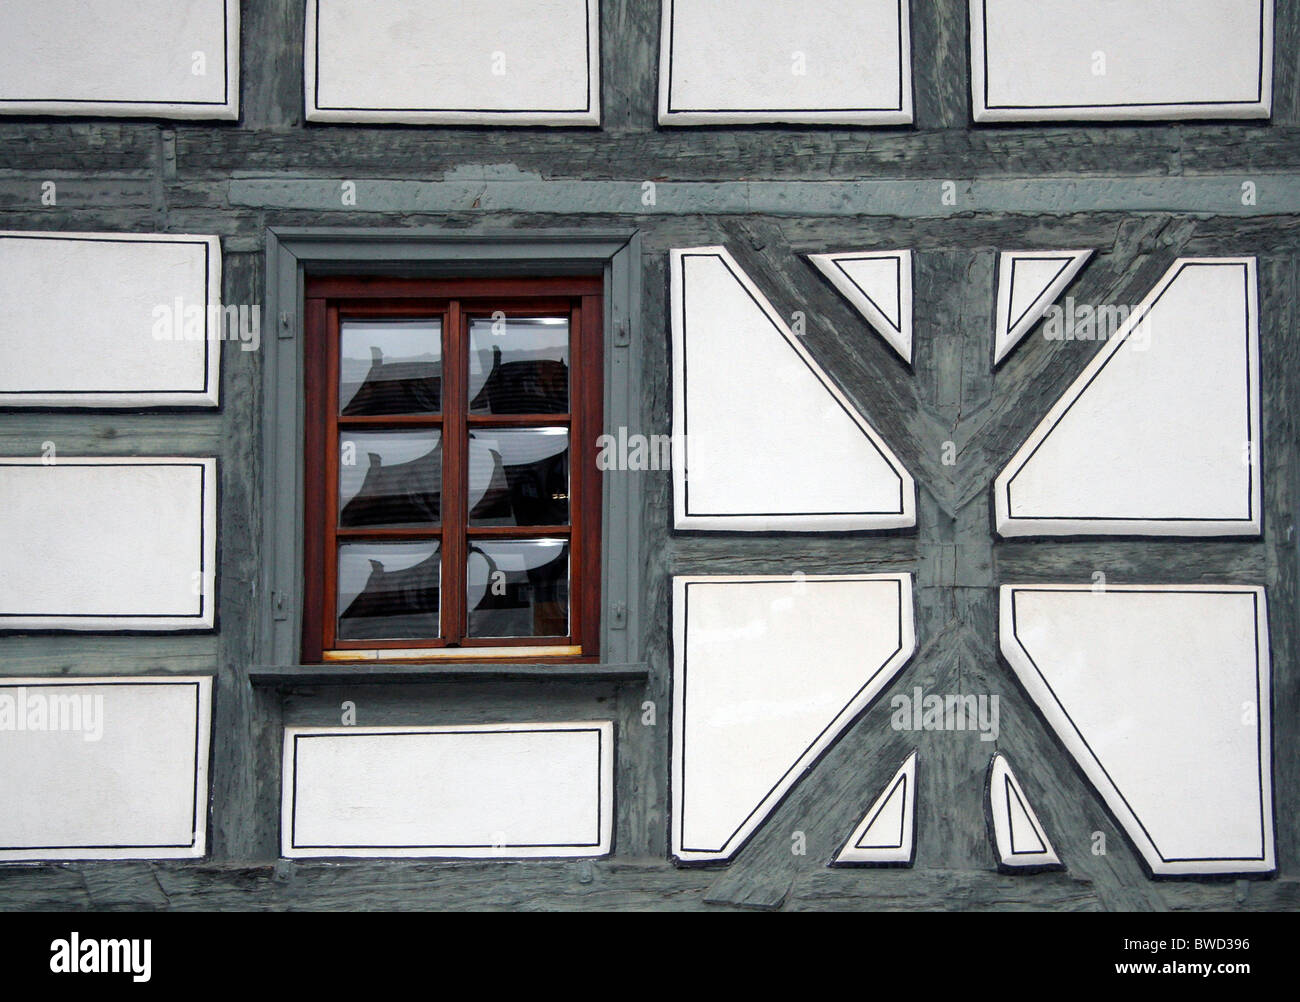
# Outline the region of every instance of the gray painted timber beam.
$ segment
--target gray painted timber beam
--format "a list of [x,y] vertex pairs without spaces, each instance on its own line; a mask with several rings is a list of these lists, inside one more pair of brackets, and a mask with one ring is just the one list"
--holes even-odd
[[459,168],[440,180],[364,178],[349,179],[276,175],[236,177],[227,183],[229,204],[248,207],[372,213],[515,212],[558,214],[682,215],[699,213],[933,218],[972,213],[997,213],[1062,215],[1103,211],[1188,213],[1193,215],[1268,216],[1300,213],[1300,173],[1177,177],[1161,176],[821,181],[751,181],[695,182],[548,179],[510,167]]

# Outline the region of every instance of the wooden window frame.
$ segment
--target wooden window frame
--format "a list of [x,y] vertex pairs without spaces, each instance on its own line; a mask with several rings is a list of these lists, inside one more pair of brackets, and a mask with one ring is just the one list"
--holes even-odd
[[[597,663],[600,654],[602,480],[596,460],[603,423],[604,291],[600,276],[427,279],[329,275],[307,277],[304,293],[304,448],[303,593],[301,651],[303,664],[385,660],[461,662],[503,659],[534,662]],[[570,437],[570,524],[563,533],[570,540],[569,636],[550,638],[469,638],[464,589],[468,539],[558,537],[556,528],[469,526],[464,496],[465,438],[473,427],[541,427],[568,426]],[[442,412],[436,417],[386,415],[370,419],[340,418],[337,405],[339,331],[343,320],[442,317],[443,372],[468,373],[468,325],[471,318],[498,310],[512,316],[564,315],[570,319],[570,409],[568,415],[470,415],[466,378],[445,380]],[[436,530],[337,530],[338,449],[331,443],[340,431],[369,423],[379,428],[438,428],[444,444],[442,520]],[[440,638],[406,641],[339,641],[334,639],[338,539],[355,537],[366,539],[440,539],[442,576],[439,592]]]

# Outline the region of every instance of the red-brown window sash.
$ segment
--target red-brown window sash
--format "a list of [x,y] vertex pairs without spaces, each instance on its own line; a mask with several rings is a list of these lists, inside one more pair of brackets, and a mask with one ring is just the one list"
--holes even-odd
[[[601,482],[596,463],[598,437],[602,432],[603,308],[601,281],[597,277],[437,280],[326,276],[307,280],[305,307],[305,470],[303,662],[322,663],[326,652],[389,650],[399,659],[404,651],[447,650],[438,660],[474,660],[476,649],[581,648],[581,655],[529,656],[528,661],[590,662],[599,660]],[[382,642],[335,640],[338,540],[440,540],[439,607],[443,637]],[[339,431],[372,428],[376,430],[440,429],[443,443],[443,484],[440,526],[427,529],[338,529]],[[476,538],[530,538],[568,538],[570,546],[569,595],[570,634],[566,637],[468,638],[466,605],[468,540]],[[468,523],[468,430],[475,427],[513,428],[567,426],[570,434],[569,527],[470,527]],[[568,415],[469,415],[468,325],[473,316],[490,316],[499,310],[509,317],[568,316],[570,321],[569,408]],[[340,416],[337,402],[341,322],[358,319],[410,319],[442,318],[442,409],[439,415]]]

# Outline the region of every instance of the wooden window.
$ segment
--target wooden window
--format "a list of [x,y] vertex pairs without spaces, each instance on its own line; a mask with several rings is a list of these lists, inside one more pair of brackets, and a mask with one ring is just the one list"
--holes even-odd
[[365,660],[599,660],[601,491],[595,448],[602,424],[602,286],[599,277],[440,280],[317,277],[306,286],[305,500],[303,658],[306,663]]

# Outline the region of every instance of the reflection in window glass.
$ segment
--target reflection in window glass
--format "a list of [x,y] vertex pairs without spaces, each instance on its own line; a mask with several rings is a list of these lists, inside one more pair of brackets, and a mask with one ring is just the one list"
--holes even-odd
[[344,527],[406,527],[436,525],[440,519],[442,463],[441,432],[421,431],[343,432],[340,436],[339,486],[339,526]]
[[432,319],[413,321],[346,321],[341,324],[339,370],[339,412],[345,416],[437,413],[441,407],[442,370],[441,355],[441,320]]
[[439,607],[440,577],[440,544],[436,541],[394,543],[380,542],[345,543],[339,546],[337,597],[337,636],[340,641],[404,640],[438,637],[440,633]]
[[557,414],[569,412],[569,320],[560,318],[475,318],[470,321],[469,384],[470,411],[474,414]]
[[569,635],[569,543],[562,539],[477,541],[471,547],[467,563],[468,577],[468,636],[475,638],[563,637]]
[[468,466],[470,524],[485,526],[563,526],[569,523],[569,433],[563,428],[476,430],[471,434]]

